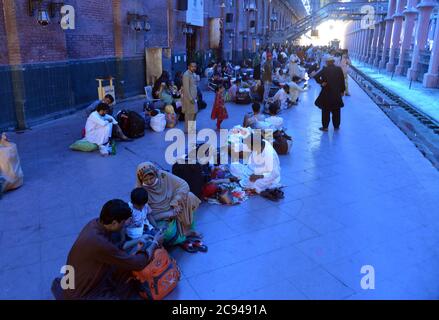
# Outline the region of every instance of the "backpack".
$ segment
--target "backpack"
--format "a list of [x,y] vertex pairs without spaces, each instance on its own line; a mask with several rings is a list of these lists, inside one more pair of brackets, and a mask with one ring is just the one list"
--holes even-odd
[[126,110],[121,110],[117,115],[117,120],[122,131],[127,137],[132,138],[136,138],[143,137],[145,132],[145,119],[141,115],[134,111]]
[[133,275],[140,283],[140,296],[146,300],[161,300],[174,290],[180,280],[181,274],[180,270],[175,260],[168,253],[164,248],[157,248],[154,252],[150,262],[142,271],[133,271]]
[[292,145],[292,138],[285,133],[284,131],[278,130],[274,132],[273,136],[274,140],[273,143],[273,147],[278,154],[280,155],[284,155],[289,153],[291,149]]

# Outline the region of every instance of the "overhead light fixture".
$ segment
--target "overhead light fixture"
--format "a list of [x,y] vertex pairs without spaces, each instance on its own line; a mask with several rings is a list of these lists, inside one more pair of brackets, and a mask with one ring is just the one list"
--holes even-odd
[[148,22],[148,16],[146,15],[141,15],[133,13],[128,13],[127,16],[128,25],[130,25],[131,29],[134,31],[138,32],[143,31],[148,32],[151,30],[151,26]]
[[44,9],[39,9],[38,12],[37,20],[40,25],[45,26],[49,25],[50,24],[50,20],[48,11]]
[[45,26],[46,26],[50,23],[50,19],[49,14],[47,10],[42,8],[42,0],[28,0],[28,13],[30,17],[34,16],[36,10],[38,10],[37,17],[37,21],[40,25]]
[[193,26],[187,25],[186,24],[184,25],[182,30],[183,34],[188,35],[192,35],[194,32],[193,28],[191,27]]

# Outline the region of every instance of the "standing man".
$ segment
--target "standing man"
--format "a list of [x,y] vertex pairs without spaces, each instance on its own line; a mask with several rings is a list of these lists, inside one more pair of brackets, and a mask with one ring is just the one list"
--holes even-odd
[[262,78],[264,85],[264,100],[265,102],[268,98],[269,92],[272,85],[272,76],[273,70],[272,55],[269,51],[267,54],[267,59],[265,63],[263,65],[263,73]]
[[326,61],[326,66],[314,76],[316,82],[321,85],[322,89],[314,104],[322,110],[322,124],[321,131],[328,131],[328,127],[330,122],[330,117],[332,113],[332,120],[335,131],[339,129],[341,118],[341,109],[344,105],[342,97],[346,89],[345,86],[345,81],[343,72],[341,68],[335,65],[335,58],[330,56]]
[[196,122],[197,108],[196,104],[197,102],[197,88],[196,75],[195,73],[197,68],[197,64],[195,62],[191,62],[188,67],[188,70],[184,73],[183,77],[182,98],[182,111],[185,116],[185,133],[189,133],[189,122]]

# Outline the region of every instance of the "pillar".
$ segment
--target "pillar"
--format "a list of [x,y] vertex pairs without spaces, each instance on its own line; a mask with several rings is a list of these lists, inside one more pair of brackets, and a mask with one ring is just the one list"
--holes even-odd
[[366,53],[366,49],[367,35],[367,29],[361,29],[360,34],[361,32],[360,45],[360,54],[359,58],[360,60],[364,60],[364,57]]
[[393,15],[395,14],[396,4],[396,0],[389,0],[388,9],[387,15],[385,21],[386,22],[385,27],[385,31],[382,55],[380,60],[379,67],[380,69],[385,67],[387,60],[387,51],[389,51],[392,32],[393,24]]
[[427,40],[430,17],[434,7],[436,6],[436,2],[433,0],[424,0],[417,6],[418,12],[419,10],[418,21],[416,27],[415,43],[412,56],[411,66],[408,70],[407,75],[408,80],[415,80],[418,75],[418,65],[420,57],[420,53],[424,48]]
[[404,62],[405,64],[404,57],[406,52],[410,47],[415,23],[415,19],[417,14],[416,5],[418,0],[409,0],[408,2],[407,9],[403,13],[405,17],[404,26],[404,33],[402,37],[402,40],[399,55],[399,62],[395,69],[395,75],[402,75],[404,71]]
[[15,113],[17,124],[17,129],[22,130],[26,129],[27,125],[26,126],[25,107],[26,99],[24,77],[24,69],[22,63],[22,56],[18,28],[18,22],[17,15],[18,17],[22,14],[16,8],[20,6],[12,0],[3,0],[3,6],[5,25],[6,40],[8,49],[8,59],[11,69],[12,91],[13,89]]
[[380,62],[381,54],[380,48],[381,49],[383,48],[384,34],[385,21],[380,21],[378,25],[378,37],[376,49],[375,48],[376,52],[373,62],[373,66],[378,67]]
[[397,7],[395,15],[393,15],[394,23],[393,22],[392,37],[391,44],[390,48],[389,61],[386,66],[387,71],[393,72],[395,68],[395,59],[397,55],[398,50],[400,46],[401,34],[402,26],[404,17],[403,13],[406,2],[406,0],[397,0]]
[[430,57],[428,73],[424,74],[423,81],[423,85],[428,88],[435,88],[439,86],[439,21],[436,21],[435,32],[433,46]]
[[369,57],[367,61],[369,64],[373,64],[374,58],[375,58],[378,44],[379,32],[379,22],[378,22],[374,24],[373,34],[372,36],[372,40],[370,48],[370,52]]
[[373,38],[373,28],[369,28],[365,30],[366,32],[366,36],[365,47],[366,45],[364,58],[363,60],[367,63],[369,59],[371,52],[371,45]]

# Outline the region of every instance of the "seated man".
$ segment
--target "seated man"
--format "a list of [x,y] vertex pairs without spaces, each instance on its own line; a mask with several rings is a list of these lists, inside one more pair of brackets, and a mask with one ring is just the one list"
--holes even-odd
[[239,179],[240,183],[243,188],[254,192],[259,193],[268,189],[279,187],[281,178],[280,173],[280,162],[277,154],[270,143],[259,136],[252,134],[245,141],[247,146],[251,151],[250,155],[246,164],[235,162],[230,165],[230,173]]
[[102,299],[106,300],[133,299],[138,297],[135,281],[128,281],[132,271],[140,271],[144,269],[163,235],[159,234],[155,237],[153,243],[147,248],[143,248],[139,245],[138,253],[134,255],[129,255],[110,239],[122,231],[125,223],[132,216],[132,211],[126,202],[116,199],[107,202],[102,208],[99,219],[93,219],[82,230],[70,251],[66,265],[74,267],[74,288],[61,288],[59,280],[55,279],[52,289],[55,293],[61,293],[61,299],[75,300],[84,299]]
[[285,74],[282,68],[280,68],[277,73],[275,77],[275,79],[281,86],[289,81],[289,79],[288,75]]
[[303,87],[299,86],[299,84],[301,81],[302,80],[298,77],[293,77],[293,81],[288,83],[289,89],[289,97],[290,101],[294,104],[297,104],[299,100],[299,96],[301,92],[303,92],[307,91],[307,87],[306,83]]
[[241,87],[241,79],[236,79],[233,84],[228,91],[230,101],[234,101],[236,100],[236,96],[240,87]]
[[252,108],[253,112],[251,112],[245,115],[243,123],[243,127],[245,128],[249,127],[254,128],[256,128],[259,121],[264,121],[265,117],[261,112],[261,107],[259,103],[256,102],[252,104]]
[[270,124],[271,129],[276,130],[282,130],[284,121],[282,117],[277,116],[278,110],[277,106],[274,104],[270,104],[269,109],[270,116],[265,119],[266,122]]
[[109,110],[108,114],[112,116],[113,112],[111,105],[113,104],[114,100],[113,96],[109,94],[107,94],[104,98],[103,100],[97,100],[95,101],[86,108],[86,116],[89,117],[92,112],[96,111],[97,106],[101,103],[104,103],[108,105],[109,106]]
[[116,124],[117,126],[117,122],[112,116],[108,115],[109,107],[106,103],[101,103],[97,106],[96,111],[91,113],[87,120],[85,128],[85,138],[88,142],[93,143],[98,145],[101,154],[105,156],[111,152],[110,141],[112,134],[113,125]]
[[262,102],[263,97],[264,93],[264,86],[263,86],[261,81],[259,80],[257,80],[254,85],[254,86],[251,87],[251,96],[253,100],[258,102]]
[[293,105],[289,95],[289,85],[285,84],[281,89],[279,89],[275,95],[272,100],[275,101],[279,101],[280,103],[281,110],[284,110],[289,108]]

